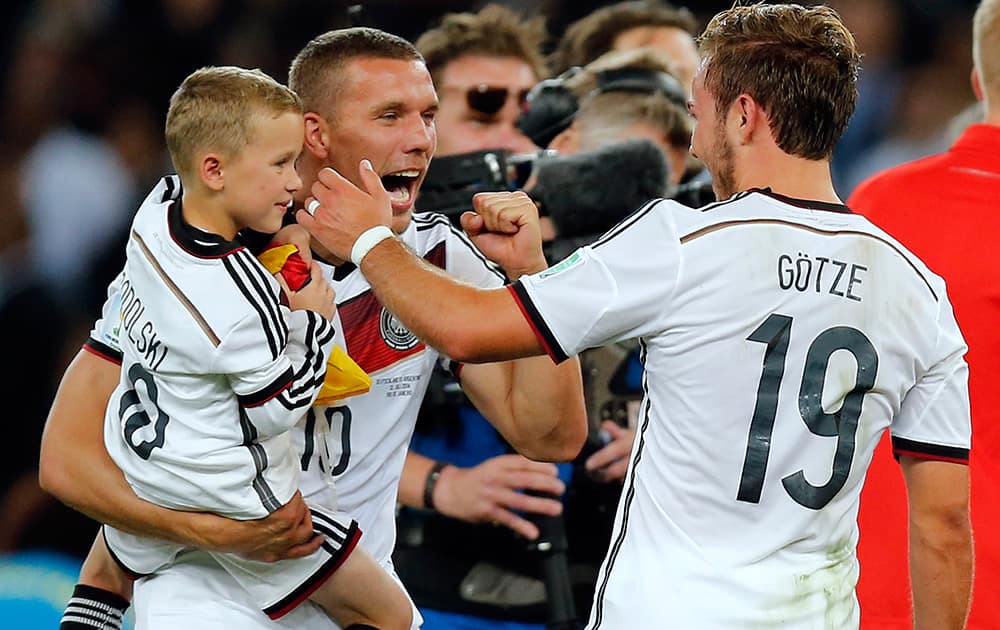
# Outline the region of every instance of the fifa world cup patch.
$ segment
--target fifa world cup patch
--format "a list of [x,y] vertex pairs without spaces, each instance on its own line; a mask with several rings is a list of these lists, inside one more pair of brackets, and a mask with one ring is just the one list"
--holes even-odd
[[584,262],[583,257],[579,251],[575,251],[574,253],[555,265],[539,273],[537,277],[539,281],[558,275]]

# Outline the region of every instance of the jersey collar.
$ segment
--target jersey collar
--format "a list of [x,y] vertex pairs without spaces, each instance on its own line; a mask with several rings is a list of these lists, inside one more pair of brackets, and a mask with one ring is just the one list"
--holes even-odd
[[747,192],[756,192],[770,197],[782,202],[796,207],[813,210],[819,210],[835,212],[846,214],[853,214],[849,207],[843,204],[832,203],[813,200],[808,200],[793,198],[773,192],[768,186],[764,188],[751,188]]
[[168,222],[171,236],[180,247],[194,256],[202,258],[220,258],[240,249],[242,245],[235,241],[230,241],[219,235],[204,231],[187,223],[183,218],[182,209],[182,200],[179,198],[171,203],[168,209]]

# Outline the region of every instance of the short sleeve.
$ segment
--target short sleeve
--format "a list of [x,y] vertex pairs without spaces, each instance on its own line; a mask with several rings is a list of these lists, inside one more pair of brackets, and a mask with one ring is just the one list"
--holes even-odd
[[121,319],[121,289],[124,279],[124,271],[121,271],[108,287],[107,292],[107,297],[102,307],[100,318],[95,322],[85,346],[89,351],[116,363],[120,363],[122,359],[122,351],[119,338]]
[[554,360],[561,361],[585,349],[631,338],[647,336],[664,328],[671,297],[677,284],[680,265],[680,246],[673,214],[673,202],[657,201],[643,207],[592,244],[579,249],[559,263],[539,273],[523,277],[511,286],[511,290],[523,313]]
[[942,296],[938,312],[938,332],[934,352],[927,368],[911,390],[904,396],[900,412],[890,427],[894,454],[965,463],[968,459],[971,440],[971,424],[968,389],[968,366],[964,358],[967,347],[955,320],[951,306],[946,296]]

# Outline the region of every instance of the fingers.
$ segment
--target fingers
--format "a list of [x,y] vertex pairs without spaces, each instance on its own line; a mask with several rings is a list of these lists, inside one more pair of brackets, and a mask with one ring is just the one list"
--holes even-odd
[[496,508],[491,514],[491,522],[497,525],[506,527],[512,530],[516,533],[530,540],[534,540],[538,538],[540,532],[537,526],[529,521],[507,510],[500,508]]
[[290,559],[305,557],[317,551],[322,545],[324,539],[320,536],[314,535],[311,539],[304,543],[290,547],[282,553],[276,555],[275,560]]
[[366,159],[361,161],[359,168],[359,174],[364,190],[377,199],[383,199],[389,197],[383,186],[380,177],[374,170],[370,161]]
[[591,472],[600,470],[603,479],[610,479],[623,477],[633,443],[634,434],[633,430],[623,428],[615,422],[606,421],[601,427],[613,438],[611,442],[588,458],[585,463],[585,468]]
[[602,479],[605,481],[619,481],[623,480],[627,471],[629,460],[628,458],[622,458],[603,469],[602,470]]
[[355,187],[350,182],[334,169],[330,167],[323,167],[317,174],[317,180],[312,184],[311,189],[312,195],[322,203],[324,202],[324,198],[327,190],[335,190],[347,187]]
[[470,236],[475,236],[483,232],[485,227],[485,224],[482,217],[474,212],[466,211],[460,217],[460,222],[465,232]]
[[[295,214],[296,222],[307,230],[312,231],[316,223],[316,219],[314,218],[313,213],[303,209],[299,209]],[[315,199],[310,199],[311,202],[315,202],[318,204]]]
[[291,295],[292,291],[288,285],[284,277],[280,271],[277,273],[273,274],[279,285],[282,291],[286,296]]
[[497,503],[504,508],[516,511],[551,516],[557,516],[562,513],[562,503],[556,499],[545,497],[534,496],[511,490],[506,490],[499,493],[498,499]]
[[565,491],[565,485],[562,480],[555,476],[544,473],[540,473],[528,471],[519,471],[509,473],[501,480],[506,487],[510,489],[531,491],[556,496],[561,496]]
[[537,218],[537,207],[525,193],[519,191],[511,193],[506,192],[498,193],[479,193],[473,197],[473,204],[476,211],[484,220],[486,229],[493,232],[512,234],[518,232],[520,227],[532,218]]

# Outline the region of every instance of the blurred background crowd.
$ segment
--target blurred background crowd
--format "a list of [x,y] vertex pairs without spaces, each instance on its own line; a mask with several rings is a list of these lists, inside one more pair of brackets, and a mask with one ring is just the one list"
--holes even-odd
[[[373,0],[362,4],[322,0],[12,0],[0,6],[0,191],[7,207],[0,213],[0,329],[9,359],[5,369],[7,446],[0,467],[0,553],[57,552],[78,565],[93,538],[94,524],[46,495],[36,486],[38,446],[49,404],[65,364],[83,342],[104,298],[104,289],[122,265],[126,230],[136,205],[161,175],[171,170],[161,134],[170,94],[187,74],[200,66],[226,64],[260,68],[284,82],[291,57],[310,39],[325,30],[354,25],[373,26],[415,41],[449,11],[475,11],[487,3],[450,0]],[[864,55],[857,112],[834,157],[834,175],[841,198],[846,199],[860,181],[886,168],[946,149],[962,129],[979,114],[969,83],[973,0],[830,0],[854,33]],[[596,0],[497,0],[524,16],[543,15],[549,35],[543,52],[551,53],[568,25],[609,3]],[[0,599],[47,588],[17,576],[26,575],[9,562],[0,566]],[[729,1],[693,0],[685,4],[702,27],[712,14],[731,5]],[[60,609],[66,597],[62,590],[54,597]]]

